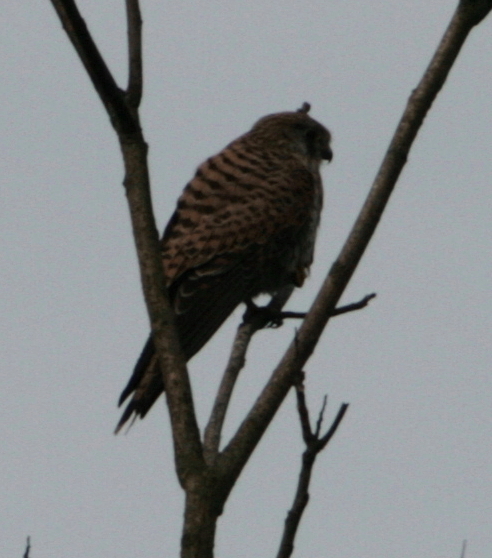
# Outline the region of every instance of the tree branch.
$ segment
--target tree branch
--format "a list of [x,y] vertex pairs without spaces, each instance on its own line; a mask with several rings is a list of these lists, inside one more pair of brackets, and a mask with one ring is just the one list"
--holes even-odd
[[324,329],[365,250],[376,228],[383,211],[406,161],[410,148],[427,113],[443,84],[469,32],[492,9],[492,0],[461,0],[429,66],[417,87],[412,93],[368,196],[341,252],[331,269],[309,312],[291,344],[246,418],[220,456],[221,473],[227,480],[230,490],[241,471],[292,385],[296,376],[312,353]]
[[322,408],[319,414],[314,433],[311,427],[308,410],[306,404],[302,380],[296,383],[297,406],[304,440],[307,449],[303,453],[301,470],[299,476],[297,489],[292,506],[288,513],[285,521],[284,530],[278,553],[276,558],[289,558],[293,552],[296,533],[306,506],[309,500],[309,488],[313,466],[317,456],[326,446],[332,438],[341,422],[348,408],[348,404],[342,404],[335,419],[330,428],[321,438],[319,437],[327,400],[325,395]]
[[[232,347],[231,354],[222,379],[214,404],[210,419],[205,430],[204,441],[204,448],[206,460],[209,464],[213,462],[219,449],[221,433],[227,410],[234,387],[239,374],[246,362],[245,356],[251,340],[255,333],[266,326],[273,319],[276,325],[282,325],[283,319],[290,318],[304,319],[308,313],[290,312],[280,312],[293,290],[291,286],[288,290],[278,293],[266,307],[256,308],[252,311],[247,310],[239,327]],[[369,301],[377,296],[373,292],[357,302],[334,309],[332,317],[364,308],[368,305]]]
[[30,536],[28,536],[26,542],[26,546],[23,558],[30,558],[30,551],[31,547],[30,540]]
[[[335,317],[347,313],[365,308],[368,305],[369,301],[376,297],[376,293],[372,293],[365,296],[360,301],[339,307],[334,309],[330,317]],[[297,312],[291,312],[288,311],[279,313],[279,319],[281,320],[293,318],[296,319],[304,319],[307,315],[307,313]]]
[[251,313],[247,310],[239,327],[233,344],[229,360],[222,378],[209,421],[206,427],[204,437],[204,448],[206,460],[210,465],[215,459],[220,445],[221,433],[227,410],[237,378],[246,361],[245,356],[251,340],[254,334],[265,326],[268,320],[268,315],[279,314],[282,308],[290,297],[293,291],[293,286],[287,286],[282,289],[270,300],[269,304],[258,312]]
[[64,29],[78,54],[97,92],[107,111],[114,129],[120,134],[132,134],[140,132],[140,127],[138,122],[131,113],[125,101],[123,93],[116,83],[103,58],[94,42],[85,22],[73,0],[51,0]]
[[165,393],[171,419],[177,472],[180,483],[184,486],[189,475],[204,468],[203,454],[199,430],[195,414],[190,383],[185,361],[182,354],[174,324],[174,315],[167,297],[164,275],[160,253],[159,240],[153,214],[147,163],[147,151],[145,142],[136,140],[121,143],[126,172],[124,183],[127,195],[140,268],[141,279],[154,340],[166,388]]
[[129,69],[128,84],[126,92],[126,99],[129,106],[135,109],[139,107],[142,98],[143,84],[142,36],[141,32],[142,26],[142,22],[139,4],[138,0],[126,0],[127,21],[128,35],[128,65]]
[[122,91],[117,86],[94,42],[73,0],[51,0],[69,37],[88,73],[111,119],[119,140],[125,167],[124,184],[128,201],[143,290],[153,336],[166,388],[166,395],[172,426],[177,474],[182,487],[189,481],[193,484],[194,473],[201,474],[205,465],[199,431],[194,411],[190,384],[185,362],[174,325],[174,316],[167,297],[159,243],[159,237],[155,222],[151,200],[147,156],[147,146],[141,132],[137,109],[141,92],[141,53],[140,20],[138,0],[127,0],[127,6],[130,68],[129,73],[129,94],[133,105],[129,106]]

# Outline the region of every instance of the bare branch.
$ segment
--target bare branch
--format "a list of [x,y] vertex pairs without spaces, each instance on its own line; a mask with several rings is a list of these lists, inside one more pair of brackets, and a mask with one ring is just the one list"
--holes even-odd
[[319,438],[319,434],[327,400],[326,395],[318,417],[315,433],[313,432],[309,420],[309,412],[306,405],[303,384],[301,380],[296,384],[297,406],[304,440],[306,447],[302,457],[302,464],[296,492],[292,506],[288,513],[285,521],[284,530],[278,553],[276,558],[289,558],[293,552],[295,536],[303,514],[309,500],[309,488],[313,466],[317,456],[325,447],[336,431],[348,408],[348,404],[342,404],[332,425],[325,435]]
[[323,400],[322,406],[319,413],[317,422],[316,423],[316,427],[314,433],[314,437],[319,437],[319,433],[320,433],[323,422],[324,417],[324,413],[326,409],[327,405],[328,399],[327,395],[324,395]]
[[340,423],[342,420],[348,408],[349,404],[347,403],[343,403],[340,408],[338,413],[330,428],[323,437],[319,439],[317,446],[317,452],[321,451],[329,442],[336,432]]
[[24,553],[23,558],[30,558],[30,551],[31,547],[30,540],[30,536],[28,536],[26,542],[26,548]]
[[140,127],[138,122],[131,113],[125,101],[123,93],[116,83],[103,58],[94,42],[85,22],[80,14],[74,0],[51,0],[53,5],[68,36],[80,58],[94,86],[110,117],[111,122],[118,134],[128,134],[139,133]]
[[[197,472],[201,473],[205,465],[198,426],[194,412],[190,383],[185,363],[174,326],[174,316],[167,297],[160,251],[159,240],[152,207],[147,159],[147,146],[141,133],[136,107],[129,107],[122,92],[117,86],[98,50],[73,0],[51,0],[66,31],[85,67],[108,112],[119,139],[125,166],[125,176],[124,183],[128,201],[139,264],[142,284],[154,340],[163,374],[173,433],[177,474],[182,486]],[[133,102],[138,101],[138,92],[141,67],[138,62],[140,37],[138,5],[135,0],[128,0],[129,51],[135,65],[129,72],[134,97]]]
[[274,371],[269,381],[235,435],[220,456],[222,472],[232,486],[292,385],[296,376],[312,353],[323,331],[366,248],[376,228],[383,211],[406,161],[410,148],[427,113],[443,84],[469,32],[492,7],[492,0],[461,0],[459,5],[421,81],[412,93],[365,203],[340,254],[331,269],[307,316],[281,361]]
[[233,344],[231,354],[220,384],[209,421],[205,430],[204,437],[204,446],[205,456],[207,463],[211,464],[215,458],[220,445],[221,433],[227,410],[237,378],[245,363],[245,355],[252,337],[257,329],[255,329],[252,323],[243,323],[239,327]]
[[311,441],[313,436],[311,428],[309,413],[305,400],[304,381],[304,372],[302,372],[298,380],[295,385],[296,390],[297,406],[301,427],[304,442],[307,446]]
[[128,82],[126,93],[126,97],[128,105],[135,109],[139,107],[142,98],[143,82],[142,53],[142,36],[141,32],[142,26],[142,22],[139,4],[139,0],[126,0],[126,4],[128,35],[128,65],[129,69]]
[[164,380],[166,398],[171,418],[177,473],[182,486],[190,474],[203,469],[204,465],[202,446],[192,398],[191,388],[185,362],[174,325],[174,315],[169,303],[165,289],[164,275],[159,246],[159,239],[153,214],[148,173],[146,143],[135,138],[127,139],[121,143],[126,172],[125,184],[141,275],[141,279],[154,340]]
[[[205,430],[204,441],[204,448],[207,462],[211,463],[215,457],[220,444],[220,435],[228,405],[239,373],[245,364],[245,355],[250,342],[254,334],[268,324],[271,320],[276,324],[280,325],[284,318],[304,318],[307,313],[281,312],[281,308],[293,291],[289,286],[288,296],[284,292],[274,297],[266,307],[260,308],[256,307],[252,304],[245,313],[243,322],[238,328],[227,367],[224,373],[213,408],[210,420]],[[335,309],[333,315],[339,315],[364,308],[377,295],[373,292],[357,302]]]
[[[369,301],[376,297],[376,293],[372,293],[365,296],[360,301],[339,307],[334,309],[331,315],[333,317],[347,313],[365,308],[368,305]],[[295,312],[291,312],[287,311],[285,312],[280,312],[278,317],[280,321],[291,318],[298,319],[302,319],[306,317],[308,313]]]
[[237,378],[246,361],[245,356],[251,340],[254,334],[265,326],[268,321],[268,316],[278,314],[293,292],[293,286],[287,286],[281,290],[273,297],[265,308],[252,312],[248,308],[243,317],[243,322],[239,327],[232,347],[231,354],[222,379],[214,404],[210,418],[205,430],[204,439],[204,450],[207,463],[211,464],[216,457],[220,444],[221,433],[227,410]]

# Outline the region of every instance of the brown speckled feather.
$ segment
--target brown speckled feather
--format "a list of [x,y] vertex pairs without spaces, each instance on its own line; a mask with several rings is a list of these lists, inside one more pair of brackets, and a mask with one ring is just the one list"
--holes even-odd
[[[188,359],[198,352],[239,304],[261,293],[272,293],[289,284],[301,286],[312,262],[315,237],[322,204],[322,189],[319,167],[323,159],[331,160],[330,134],[323,126],[308,116],[306,110],[275,114],[262,118],[252,129],[202,164],[179,198],[176,210],[166,228],[161,242],[163,263],[170,298],[176,314],[176,324],[183,351]],[[120,403],[134,393],[118,425],[117,430],[134,414],[143,418],[163,390],[163,384],[152,341],[150,337],[121,396]]]

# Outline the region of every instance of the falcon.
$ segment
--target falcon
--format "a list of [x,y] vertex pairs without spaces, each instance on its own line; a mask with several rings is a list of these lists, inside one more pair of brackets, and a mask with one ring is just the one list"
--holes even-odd
[[[323,196],[320,166],[323,160],[332,161],[331,133],[322,125],[308,115],[310,105],[305,103],[298,111],[277,113],[265,116],[255,123],[251,130],[238,138],[200,165],[191,181],[186,185],[161,240],[162,262],[170,302],[174,310],[176,327],[182,350],[187,360],[197,353],[241,302],[248,302],[261,293],[273,295],[287,286],[302,286],[313,260],[314,245],[322,207]],[[163,379],[151,335],[136,364],[132,375],[119,400],[119,407],[131,396],[117,427],[116,432],[131,418],[143,418],[164,390]]]

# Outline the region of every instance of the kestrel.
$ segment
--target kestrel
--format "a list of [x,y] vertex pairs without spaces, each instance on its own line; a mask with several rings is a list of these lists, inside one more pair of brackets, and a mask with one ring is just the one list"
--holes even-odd
[[[296,112],[283,112],[262,117],[250,130],[200,165],[191,181],[186,185],[161,240],[162,258],[169,298],[175,313],[175,322],[182,349],[187,360],[197,353],[241,302],[247,302],[260,293],[274,294],[287,285],[301,286],[313,260],[314,245],[323,199],[322,184],[319,170],[322,160],[332,160],[330,131],[308,115],[310,105],[306,103]],[[130,379],[119,400],[119,406],[133,393],[117,427],[117,432],[132,415],[143,418],[164,389],[163,382],[152,338],[149,337]]]

